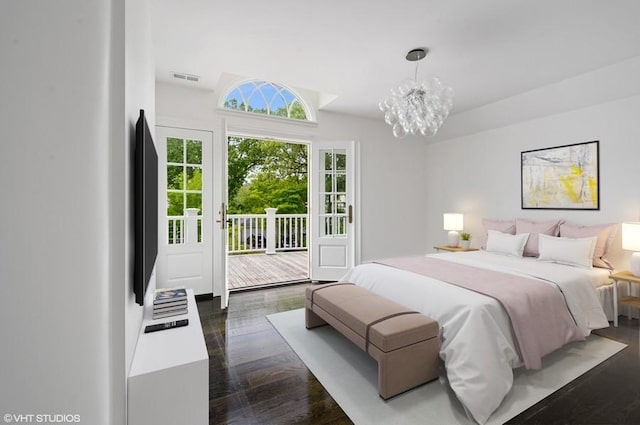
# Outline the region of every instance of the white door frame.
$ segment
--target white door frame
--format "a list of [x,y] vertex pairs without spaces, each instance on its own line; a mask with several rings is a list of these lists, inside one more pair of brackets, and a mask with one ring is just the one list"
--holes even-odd
[[[210,260],[213,256],[212,250],[213,244],[211,219],[213,215],[210,207],[212,200],[212,155],[213,135],[211,131],[194,129],[157,124],[155,129],[157,150],[159,154],[159,205],[158,218],[159,236],[157,279],[157,288],[170,287],[180,285],[193,289],[195,294],[205,294],[211,292],[212,272],[212,264]],[[202,206],[201,243],[195,239],[189,242],[189,235],[185,235],[185,227],[188,221],[193,221],[193,235],[197,236],[197,221],[186,218],[182,225],[182,236],[186,239],[184,243],[168,244],[167,218],[166,169],[167,158],[166,143],[166,137],[173,137],[181,139],[200,140],[202,144]]]
[[[258,139],[259,140],[275,140],[281,142],[303,144],[308,146],[308,161],[311,160],[312,141],[310,136],[294,135],[286,131],[280,131],[266,127],[262,131],[259,126],[249,125],[254,123],[250,121],[240,120],[234,120],[232,125],[227,125],[227,120],[223,121],[224,151],[224,156],[225,160],[224,165],[224,202],[226,207],[228,205],[227,180],[227,169],[228,165],[227,158],[227,140],[229,136],[233,136]],[[224,284],[222,300],[228,302],[229,292],[227,275],[224,280]],[[226,265],[228,257],[226,254],[228,233],[225,233],[224,248],[224,261]],[[311,213],[310,190],[308,190],[308,214],[310,219]],[[309,275],[311,274],[311,252],[309,248],[309,263],[308,267]],[[311,166],[309,162],[308,167],[308,174],[311,175]],[[308,189],[310,189],[310,179],[307,180]],[[225,309],[226,304],[221,303]]]
[[[228,205],[228,181],[228,157],[227,144],[228,132],[226,120],[222,119],[220,123],[219,139],[214,142],[214,166],[218,166],[214,184],[215,191],[214,198],[215,215],[214,246],[215,245],[213,262],[214,266],[214,287],[213,295],[220,294],[221,300],[221,309],[227,309],[229,300],[227,249],[228,245],[228,235],[226,217],[226,209]],[[216,291],[216,282],[219,282],[218,291]]]
[[[360,231],[358,162],[359,158],[356,141],[315,141],[312,146],[311,157],[310,182],[311,210],[310,218],[311,236],[310,246],[311,267],[310,272],[312,280],[321,281],[339,280],[346,272],[359,262],[359,239]],[[331,172],[336,173],[335,168],[326,175],[322,152],[333,151],[342,152],[346,153],[345,176],[346,193],[342,196],[331,192],[343,192],[336,187],[336,176],[331,176]],[[324,196],[333,197],[332,204],[334,210],[326,216]],[[322,193],[327,191],[325,175],[330,178],[329,183],[333,185],[328,194]],[[340,227],[344,233],[335,234],[336,227],[336,221],[340,221]],[[329,220],[330,225],[329,234],[326,234],[327,226],[325,219]],[[341,201],[337,197],[344,197]]]
[[[156,116],[156,125],[211,131],[213,135],[212,186],[212,203],[209,207],[212,214],[213,230],[212,264],[213,268],[213,279],[212,292],[214,297],[220,296],[222,309],[228,307],[229,293],[227,283],[226,250],[227,243],[226,234],[215,221],[221,204],[227,204],[227,137],[229,133],[264,137],[287,141],[304,142],[310,143],[310,154],[314,145],[325,142],[317,139],[317,124],[312,122],[292,123],[268,119],[261,117],[255,118],[232,112],[218,110],[215,119],[208,121],[181,119],[165,116]],[[361,220],[360,201],[360,169],[359,165],[360,155],[358,142],[354,142],[354,173],[355,179],[354,190],[354,250],[353,254],[355,266],[361,262],[361,239],[360,224]],[[316,205],[310,200],[310,215]]]
[[156,116],[156,126],[162,126],[207,131],[213,133],[211,186],[212,190],[212,197],[207,207],[211,214],[211,228],[213,232],[211,255],[208,260],[212,267],[212,284],[208,291],[215,297],[220,296],[222,308],[226,308],[228,301],[228,291],[225,291],[226,281],[226,270],[225,257],[226,241],[225,237],[226,233],[221,230],[216,222],[218,210],[221,203],[227,199],[222,196],[226,193],[226,123],[224,119],[213,119],[209,121],[196,120],[166,116]]

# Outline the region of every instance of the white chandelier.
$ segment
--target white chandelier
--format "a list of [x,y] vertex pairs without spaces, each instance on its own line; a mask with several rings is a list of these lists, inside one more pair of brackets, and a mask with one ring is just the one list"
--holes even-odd
[[436,77],[430,77],[424,81],[418,83],[417,76],[418,62],[426,56],[428,50],[421,48],[417,48],[408,52],[406,57],[407,61],[416,61],[416,67],[414,80],[406,80],[399,84],[397,88],[391,90],[391,96],[379,101],[379,109],[385,113],[385,122],[392,126],[393,135],[398,138],[404,137],[409,133],[413,135],[434,136],[448,115],[453,105],[454,92],[452,88],[445,85]]

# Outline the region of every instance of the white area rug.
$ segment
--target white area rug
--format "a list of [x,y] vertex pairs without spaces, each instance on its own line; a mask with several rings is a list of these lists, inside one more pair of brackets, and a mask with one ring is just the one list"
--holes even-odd
[[[307,331],[304,324],[304,308],[270,315],[267,318],[355,424],[436,424],[441,425],[474,424],[467,417],[462,406],[446,382],[443,368],[439,379],[390,399],[386,402],[379,397],[377,390],[377,362],[328,325]],[[513,388],[501,405],[489,419],[488,424],[502,424],[626,347],[627,345],[593,335],[585,342],[573,343],[545,357],[542,370],[526,371],[522,368],[515,371]]]

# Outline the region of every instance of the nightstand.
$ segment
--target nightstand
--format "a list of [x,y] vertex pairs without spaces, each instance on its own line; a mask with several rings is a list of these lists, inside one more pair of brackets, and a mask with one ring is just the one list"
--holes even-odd
[[[617,300],[617,287],[619,281],[626,281],[628,284],[629,294],[631,294],[631,289],[632,283],[640,284],[640,277],[634,275],[629,271],[623,271],[612,274],[610,277],[614,280],[614,326],[617,327],[618,321],[618,303],[630,307],[640,309],[640,297],[628,296],[623,297],[619,300]],[[628,314],[629,318],[630,320],[630,314]]]
[[460,252],[463,252],[478,251],[478,248],[470,248],[466,249],[462,247],[458,246],[441,245],[434,246],[434,248],[438,251]]

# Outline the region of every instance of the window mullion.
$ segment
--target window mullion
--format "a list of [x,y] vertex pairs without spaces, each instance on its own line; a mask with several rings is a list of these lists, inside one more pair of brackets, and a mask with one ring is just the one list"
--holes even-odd
[[[225,98],[223,107],[227,109],[236,110],[244,110],[244,112],[261,113],[268,116],[280,116],[278,115],[273,115],[273,103],[278,96],[282,101],[287,115],[283,118],[308,121],[309,112],[301,98],[288,89],[277,84],[263,81],[249,81],[243,83],[231,90]],[[302,111],[299,117],[292,117],[292,112],[295,102],[299,104]],[[265,106],[264,111],[257,112],[256,110],[260,109],[256,103],[252,104],[256,98],[253,96],[259,96]],[[273,96],[268,96],[264,90],[271,91],[271,88],[274,92]],[[242,102],[240,105],[237,105],[238,96]],[[235,93],[239,94],[237,97]]]

